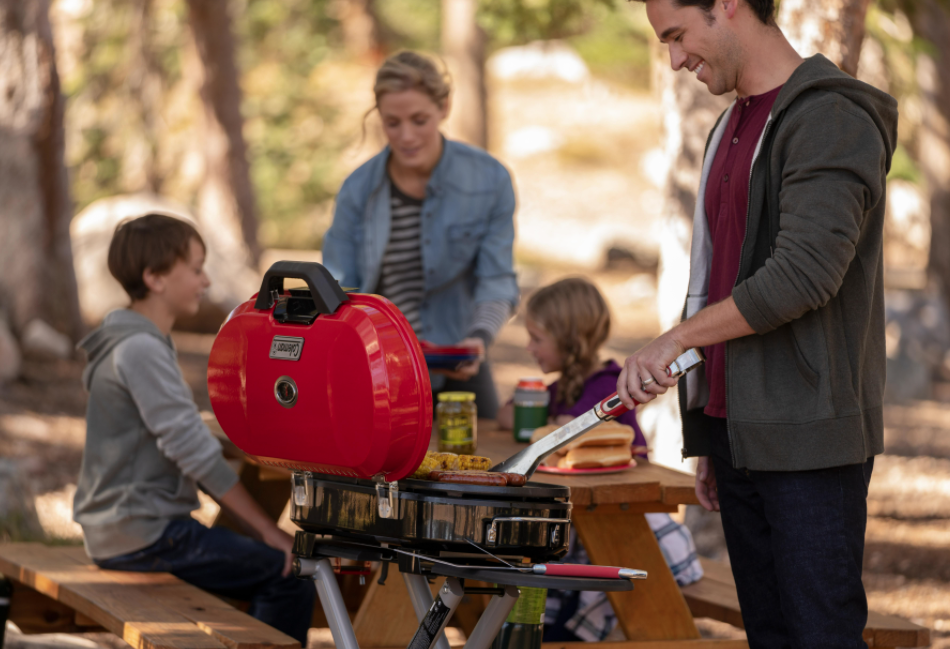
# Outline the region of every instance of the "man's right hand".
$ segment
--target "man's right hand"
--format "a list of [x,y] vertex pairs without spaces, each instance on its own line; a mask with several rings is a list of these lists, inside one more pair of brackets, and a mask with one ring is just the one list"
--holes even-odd
[[719,511],[720,507],[715,474],[712,461],[709,457],[699,457],[697,466],[695,488],[695,492],[700,503],[703,507],[709,511]]

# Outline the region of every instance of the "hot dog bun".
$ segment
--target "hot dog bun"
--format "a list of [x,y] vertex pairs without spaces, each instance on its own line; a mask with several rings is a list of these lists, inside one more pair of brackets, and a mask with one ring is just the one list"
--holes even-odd
[[632,458],[629,444],[618,446],[591,446],[575,448],[559,459],[556,466],[560,468],[571,469],[608,467],[629,464]]
[[[575,448],[595,446],[611,446],[632,445],[634,438],[634,428],[614,421],[609,421],[601,424],[556,452],[562,455]],[[532,444],[560,428],[556,425],[548,425],[535,430],[531,439]]]

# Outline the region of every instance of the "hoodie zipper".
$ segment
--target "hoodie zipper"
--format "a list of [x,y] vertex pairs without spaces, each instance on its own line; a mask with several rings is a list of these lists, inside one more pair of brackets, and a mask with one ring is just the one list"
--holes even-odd
[[[729,366],[728,341],[726,342],[724,356],[726,364],[724,375],[724,391],[727,417],[726,418],[726,428],[733,467],[737,466],[737,457],[729,420],[729,391],[728,372]],[[748,190],[747,195],[747,208],[745,228],[745,232],[740,249],[740,267],[737,271],[734,287],[737,285],[746,241],[748,233],[751,210],[752,182],[755,162],[762,153],[762,149],[755,155],[750,166]],[[771,114],[762,132],[761,144],[764,145],[773,121]]]

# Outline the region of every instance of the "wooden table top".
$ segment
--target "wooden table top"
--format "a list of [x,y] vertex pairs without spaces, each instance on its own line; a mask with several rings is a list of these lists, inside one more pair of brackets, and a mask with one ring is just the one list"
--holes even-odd
[[[588,507],[606,505],[633,508],[637,511],[667,511],[681,504],[698,504],[694,489],[694,476],[642,460],[638,460],[638,466],[619,473],[576,476],[559,475],[539,472],[532,477],[534,481],[566,486],[571,488],[571,501],[575,506]],[[499,431],[495,420],[479,419],[477,453],[489,457],[496,462],[506,459],[528,445],[514,441],[511,431]],[[243,453],[229,441],[212,415],[203,412],[203,418],[215,436],[221,440],[226,457],[239,457]],[[437,446],[437,437],[434,431],[429,448],[435,450]]]
[[[533,481],[567,486],[571,488],[571,501],[575,506],[640,504],[657,503],[669,506],[684,504],[698,504],[694,489],[695,481],[692,475],[641,460],[636,467],[617,473],[585,475],[561,475],[538,472],[532,477]],[[495,420],[478,419],[477,454],[491,458],[495,462],[499,462],[526,448],[528,444],[515,442],[511,431],[499,431]],[[434,431],[430,446],[431,451],[437,449],[437,436]]]

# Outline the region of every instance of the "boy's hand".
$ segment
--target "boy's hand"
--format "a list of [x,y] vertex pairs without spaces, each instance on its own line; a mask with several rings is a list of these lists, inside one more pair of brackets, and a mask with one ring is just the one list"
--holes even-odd
[[294,540],[292,536],[280,529],[274,526],[273,530],[263,536],[263,540],[265,544],[284,553],[285,557],[284,567],[281,574],[284,578],[291,573],[294,556],[292,552],[293,544]]
[[293,537],[280,529],[253,498],[241,483],[237,482],[229,491],[219,498],[220,504],[230,513],[239,519],[253,536],[259,539],[267,545],[284,553],[284,564],[281,576],[287,577],[291,572],[293,559],[292,549],[293,545]]

